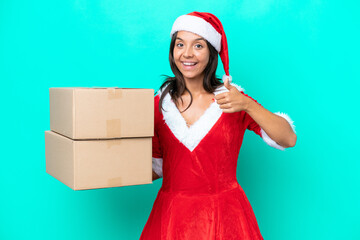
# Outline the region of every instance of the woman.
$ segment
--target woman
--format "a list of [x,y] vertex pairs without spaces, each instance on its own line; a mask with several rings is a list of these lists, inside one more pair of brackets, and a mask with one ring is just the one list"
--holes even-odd
[[[153,180],[163,176],[163,183],[155,200],[152,210],[139,240],[152,239],[225,239],[263,239],[251,206],[243,190],[236,180],[236,167],[243,136],[246,129],[254,131],[269,145],[282,150],[295,145],[296,137],[291,119],[284,113],[271,113],[246,94],[241,87],[231,82],[231,77],[228,71],[228,57],[226,37],[219,19],[210,13],[194,12],[176,18],[172,28],[169,58],[171,67],[175,77],[170,77],[163,83],[154,99],[155,103],[155,133],[153,139]],[[215,76],[218,60],[219,53],[226,73],[223,78],[224,84]]]

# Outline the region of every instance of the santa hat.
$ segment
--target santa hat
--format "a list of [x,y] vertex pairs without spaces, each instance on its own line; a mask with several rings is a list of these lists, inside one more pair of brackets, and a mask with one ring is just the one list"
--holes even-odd
[[210,13],[204,12],[198,12],[194,11],[185,15],[182,15],[177,18],[174,23],[171,30],[170,37],[176,32],[182,30],[191,32],[199,35],[204,38],[217,50],[219,54],[224,67],[225,73],[222,78],[223,82],[227,78],[229,78],[229,82],[231,82],[232,78],[229,73],[229,64],[228,49],[226,37],[223,27],[219,19],[214,15]]

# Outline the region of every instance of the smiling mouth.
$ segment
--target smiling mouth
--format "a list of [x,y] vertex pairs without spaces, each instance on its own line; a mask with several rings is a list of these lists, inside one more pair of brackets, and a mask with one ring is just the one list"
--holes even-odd
[[198,63],[196,62],[181,62],[183,66],[188,67],[192,67],[196,65]]

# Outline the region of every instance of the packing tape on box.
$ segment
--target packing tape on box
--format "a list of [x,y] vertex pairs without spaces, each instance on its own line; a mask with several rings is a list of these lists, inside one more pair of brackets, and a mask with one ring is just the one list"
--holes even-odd
[[122,89],[110,88],[108,88],[108,100],[111,100],[118,99],[122,98]]
[[118,177],[114,178],[108,179],[108,186],[121,186],[122,184],[122,179],[121,177]]
[[117,146],[122,144],[122,139],[108,139],[110,140],[106,140],[106,144],[108,149],[114,146]]
[[113,137],[117,138],[121,137],[121,119],[111,119],[106,121],[106,129],[107,133],[106,133],[108,138],[112,138]]

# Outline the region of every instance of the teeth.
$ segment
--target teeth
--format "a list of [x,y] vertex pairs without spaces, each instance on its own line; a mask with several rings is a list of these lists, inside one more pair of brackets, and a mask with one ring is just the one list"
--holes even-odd
[[184,65],[188,65],[189,66],[197,64],[195,63],[189,63],[183,62]]

